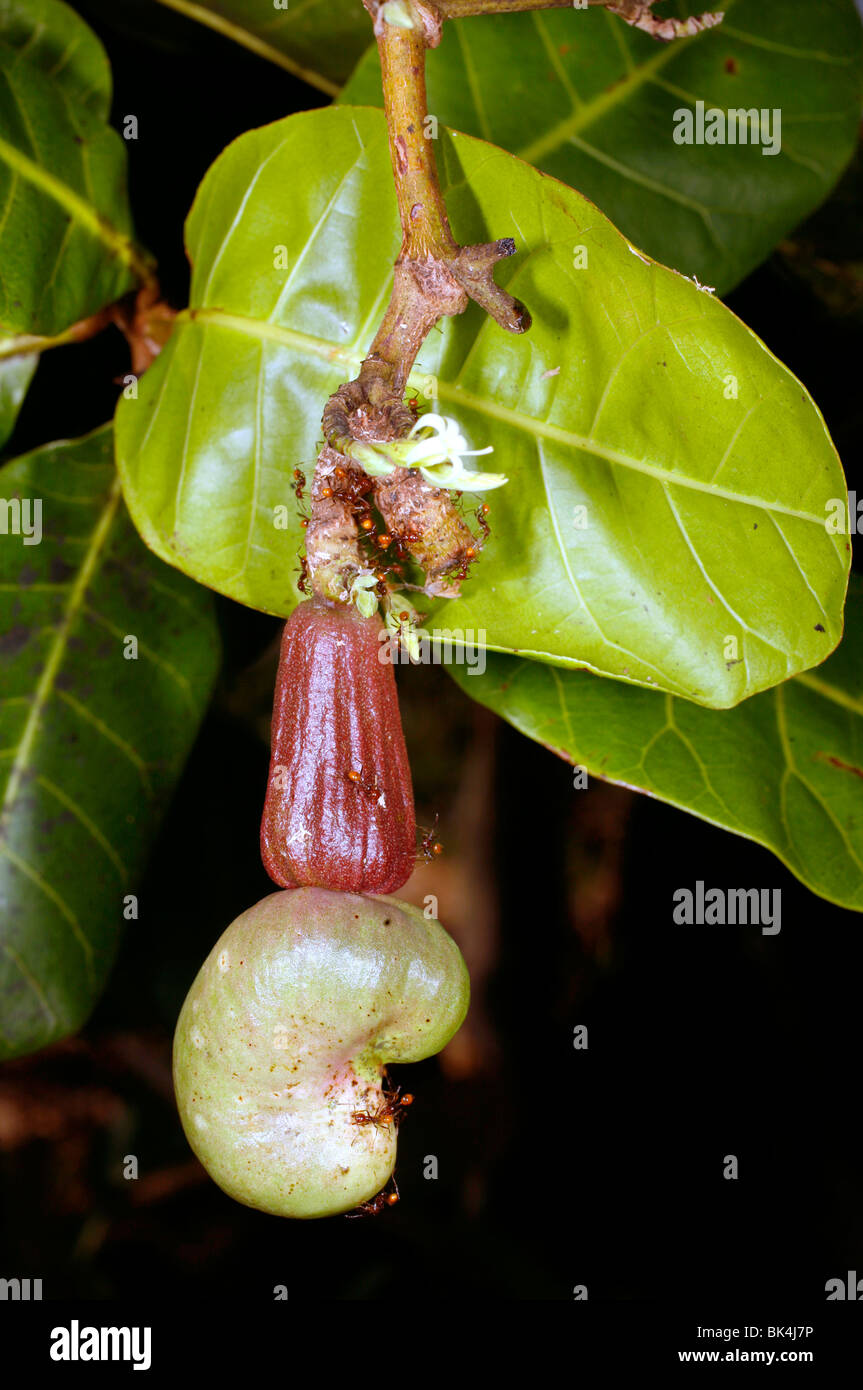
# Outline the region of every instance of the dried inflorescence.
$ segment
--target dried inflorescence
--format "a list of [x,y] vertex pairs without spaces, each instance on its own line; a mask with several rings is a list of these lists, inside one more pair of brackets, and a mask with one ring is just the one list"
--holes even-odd
[[458,581],[451,577],[474,557],[479,547],[473,534],[462,518],[449,492],[428,483],[415,469],[402,468],[375,481],[374,496],[378,508],[386,524],[388,533],[404,544],[425,575],[425,591],[431,596],[453,597],[458,595]]

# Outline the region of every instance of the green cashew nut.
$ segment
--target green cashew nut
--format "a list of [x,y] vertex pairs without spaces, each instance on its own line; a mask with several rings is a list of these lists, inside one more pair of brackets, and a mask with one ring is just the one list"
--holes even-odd
[[388,1181],[395,1165],[396,1135],[393,1120],[374,1121],[383,1100],[383,1068],[390,1063],[419,1061],[439,1051],[460,1027],[468,1007],[470,980],[456,944],[438,922],[400,900],[305,887],[273,893],[242,914],[228,927],[199,971],[181,1010],[174,1041],[174,1081],[179,1113],[190,1145],[216,1183],[240,1203],[278,1215],[307,1219],[345,1212],[373,1197]]

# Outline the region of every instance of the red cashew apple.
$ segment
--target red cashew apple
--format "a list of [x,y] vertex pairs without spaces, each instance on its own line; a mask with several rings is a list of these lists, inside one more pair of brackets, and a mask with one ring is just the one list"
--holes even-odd
[[284,627],[273,711],[270,772],[261,828],[261,857],[271,878],[283,887],[316,886],[355,892],[386,894],[401,888],[412,872],[416,857],[416,830],[411,777],[401,724],[393,669],[380,636],[385,630],[379,616],[362,617],[353,606],[317,597],[299,604]]

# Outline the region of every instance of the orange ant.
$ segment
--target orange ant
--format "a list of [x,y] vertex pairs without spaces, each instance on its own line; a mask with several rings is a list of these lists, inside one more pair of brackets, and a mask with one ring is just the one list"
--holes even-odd
[[298,558],[300,562],[299,571],[299,576],[297,580],[297,587],[300,592],[304,594],[308,594],[308,585],[309,573],[307,557],[298,551]]
[[388,1207],[394,1206],[399,1200],[398,1188],[394,1177],[389,1180],[393,1184],[391,1189],[387,1186],[369,1201],[361,1204],[352,1212],[346,1213],[347,1219],[354,1219],[358,1217],[378,1214]]
[[332,493],[342,499],[350,503],[352,507],[361,511],[368,510],[368,503],[364,501],[365,495],[372,489],[373,484],[370,478],[353,470],[349,472],[343,468],[338,466],[333,469],[331,477]]
[[486,519],[490,509],[488,504],[483,503],[478,508],[475,514],[478,523],[483,533],[483,543],[488,540],[491,533],[490,527]]
[[360,771],[352,768],[346,773],[346,779],[356,786],[371,800],[378,801],[382,793],[376,774],[373,773],[371,778],[367,778],[365,774],[365,767],[363,766]]
[[301,469],[295,468],[293,471],[294,482],[292,486],[298,502],[302,501],[304,495],[305,475]]
[[404,1117],[404,1110],[412,1105],[414,1098],[411,1093],[401,1094],[401,1087],[397,1087],[393,1090],[384,1090],[377,1107],[372,1110],[360,1110],[351,1112],[351,1121],[358,1126],[372,1125],[376,1128],[383,1128],[392,1123],[398,1128]]
[[439,817],[436,812],[432,827],[425,833],[419,848],[419,856],[431,863],[435,858],[443,853],[443,847],[436,838],[436,830]]
[[478,556],[481,545],[467,545],[461,552],[460,561],[454,562],[453,568],[448,572],[446,577],[456,582],[460,582],[465,580],[473,562]]

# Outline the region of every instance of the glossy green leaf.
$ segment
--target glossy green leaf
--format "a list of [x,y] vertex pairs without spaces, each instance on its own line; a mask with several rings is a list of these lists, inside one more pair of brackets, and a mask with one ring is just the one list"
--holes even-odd
[[[440,624],[477,630],[486,645],[664,688],[709,704],[728,705],[823,659],[838,641],[849,559],[847,536],[827,534],[827,502],[845,497],[841,470],[819,414],[801,385],[718,300],[642,256],[580,195],[483,142],[446,136],[439,147],[455,233],[465,242],[514,233],[522,251],[497,272],[534,313],[533,329],[523,337],[508,336],[474,306],[427,339],[415,378],[466,428],[474,446],[495,445],[490,465],[511,478],[492,500],[493,539],[459,599],[440,609]],[[296,555],[303,542],[290,485],[293,466],[314,461],[322,403],[364,355],[387,297],[398,237],[383,118],[372,110],[333,108],[292,117],[239,138],[204,179],[186,228],[193,269],[192,310],[180,315],[168,347],[142,380],[138,399],[121,401],[117,418],[118,457],[127,503],[143,538],[164,560],[254,608],[286,615],[296,601]],[[279,529],[279,507],[292,519],[290,529]]]
[[846,634],[837,651],[816,671],[803,674],[728,711],[706,710],[664,694],[626,688],[583,672],[565,672],[546,665],[493,655],[484,674],[471,674],[466,666],[452,665],[448,669],[466,693],[498,713],[520,731],[593,775],[642,791],[761,844],[774,852],[803,883],[820,895],[846,907],[863,911],[863,582],[855,580],[849,595]]
[[[104,985],[124,923],[124,897],[133,890],[160,815],[184,761],[205,708],[218,662],[218,640],[211,595],[154,559],[140,541],[126,515],[112,462],[111,429],[107,427],[82,440],[52,445],[18,459],[0,469],[0,657],[3,675],[0,696],[0,1057],[31,1051],[75,1030],[87,1016]],[[144,902],[134,929],[153,931]],[[129,637],[137,638],[137,659],[131,659]]]
[[277,0],[204,0],[159,0],[167,7],[198,21],[286,69],[330,95],[336,94],[360,56],[371,35],[371,20],[359,0]]
[[[793,226],[822,201],[854,151],[863,97],[863,31],[851,0],[723,0],[724,24],[693,39],[661,45],[603,10],[561,10],[469,19],[445,25],[443,43],[428,58],[429,109],[441,124],[491,140],[576,188],[595,202],[633,242],[652,256],[725,293],[758,264]],[[761,144],[674,144],[675,113],[700,101],[708,108],[780,111],[781,152],[763,155]],[[342,94],[345,103],[382,105],[377,48],[370,48]],[[665,14],[692,14],[693,4],[664,6]]]
[[0,340],[0,451],[4,447],[12,432],[22,403],[38,364],[38,354],[18,350],[18,339]]
[[10,3],[0,6],[0,324],[5,333],[56,334],[115,300],[150,272],[145,257],[133,243],[125,183],[125,149],[120,136],[106,125],[111,80],[100,44],[85,26],[60,0],[39,0],[35,5]]

